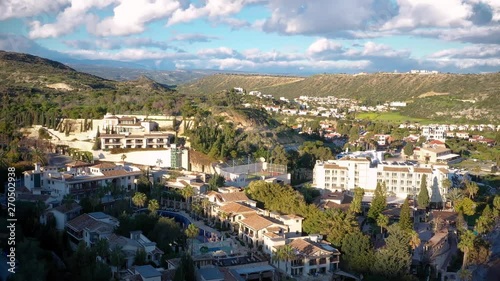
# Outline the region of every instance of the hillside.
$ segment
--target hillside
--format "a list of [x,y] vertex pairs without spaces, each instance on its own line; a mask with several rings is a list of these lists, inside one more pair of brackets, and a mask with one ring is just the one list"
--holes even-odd
[[254,90],[260,91],[264,94],[269,94],[279,97],[295,98],[301,95],[320,96],[327,96],[332,95],[345,98],[353,98],[370,105],[389,101],[406,101],[410,103],[404,111],[408,116],[439,119],[448,117],[478,120],[483,119],[498,122],[500,111],[500,73],[492,74],[439,74],[429,75],[407,74],[377,74],[359,75],[331,74],[317,75],[305,78],[300,77],[241,75],[227,75],[223,74],[208,76],[189,84],[183,85],[178,88],[180,92],[208,94],[237,87],[242,87],[248,92]]
[[133,81],[119,82],[105,79],[92,75],[80,72],[60,63],[31,55],[0,51],[0,93],[3,109],[0,113],[0,131],[11,131],[15,127],[28,125],[39,117],[45,120],[49,118],[101,118],[107,112],[115,112],[125,114],[143,113],[148,114],[167,114],[178,113],[184,99],[175,91],[146,77],[141,77]]

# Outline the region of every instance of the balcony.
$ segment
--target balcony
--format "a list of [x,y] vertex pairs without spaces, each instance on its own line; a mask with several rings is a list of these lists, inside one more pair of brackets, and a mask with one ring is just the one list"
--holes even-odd
[[291,267],[294,268],[299,267],[303,267],[304,265],[304,264],[303,260],[296,260],[291,262]]

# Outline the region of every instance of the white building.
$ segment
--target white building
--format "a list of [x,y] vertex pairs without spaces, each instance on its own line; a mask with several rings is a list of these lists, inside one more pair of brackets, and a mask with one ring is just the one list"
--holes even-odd
[[427,185],[432,202],[442,202],[444,197],[447,192],[442,186],[442,180],[448,178],[449,172],[446,165],[418,165],[404,162],[396,163],[379,162],[378,160],[370,160],[364,157],[345,157],[339,160],[317,161],[313,171],[313,186],[319,189],[334,191],[337,190],[346,190],[352,193],[355,187],[359,187],[364,188],[367,194],[375,190],[377,183],[385,183],[388,192],[400,198],[404,198],[415,193],[418,194],[422,177],[425,173],[427,177]]
[[427,126],[422,126],[422,136],[426,137],[427,140],[437,140],[445,142],[446,138],[446,133],[449,128],[447,125],[429,125]]
[[336,249],[330,246],[330,244],[322,242],[319,235],[312,235],[304,237],[297,237],[284,240],[278,245],[270,246],[272,256],[278,248],[288,245],[294,250],[294,256],[291,260],[278,262],[276,259],[272,259],[273,261],[272,265],[283,271],[289,270],[285,274],[293,276],[302,277],[313,276],[317,274],[323,274],[337,270],[340,258],[340,252]]
[[79,161],[66,165],[68,170],[61,172],[54,168],[39,167],[41,166],[35,163],[35,170],[28,171],[24,172],[24,181],[26,188],[34,194],[38,193],[47,194],[53,197],[58,201],[62,201],[64,196],[70,194],[77,200],[90,194],[97,192],[99,187],[104,187],[108,185],[113,185],[125,191],[129,191],[136,190],[136,183],[139,176],[143,174],[141,170],[136,167],[117,165],[113,163],[102,163],[95,165]]
[[141,134],[131,134],[129,131],[124,133],[114,134],[100,134],[101,147],[102,149],[125,148],[168,148],[174,136],[173,134],[156,132],[155,133]]
[[66,232],[68,233],[70,242],[75,246],[83,241],[88,247],[93,245],[101,239],[104,239],[110,236],[119,223],[117,219],[102,212],[95,212],[87,214],[83,214],[66,223]]
[[256,179],[263,180],[270,182],[290,184],[291,176],[287,171],[286,165],[275,164],[259,161],[258,161],[244,165],[230,166],[230,163],[220,164],[214,167],[216,173],[224,177],[227,185],[239,187],[246,187],[251,181]]

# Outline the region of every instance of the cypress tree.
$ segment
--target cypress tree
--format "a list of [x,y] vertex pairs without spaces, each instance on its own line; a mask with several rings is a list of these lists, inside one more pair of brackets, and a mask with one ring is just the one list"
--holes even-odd
[[372,202],[371,206],[368,213],[368,217],[375,221],[378,217],[381,212],[385,209],[386,205],[386,192],[385,183],[380,184],[380,181],[377,185]]
[[401,208],[400,212],[400,216],[399,225],[401,229],[402,230],[407,231],[411,231],[413,228],[411,218],[411,214],[408,197],[404,202]]
[[417,199],[418,206],[422,208],[427,208],[429,204],[430,200],[428,191],[427,186],[427,176],[424,174],[421,179],[420,190]]

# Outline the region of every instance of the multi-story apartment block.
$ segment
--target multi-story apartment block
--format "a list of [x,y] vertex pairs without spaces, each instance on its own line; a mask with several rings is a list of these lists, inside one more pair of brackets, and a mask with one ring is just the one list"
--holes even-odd
[[415,164],[407,162],[393,163],[373,161],[366,158],[353,158],[345,157],[339,160],[317,161],[313,173],[313,186],[319,189],[334,191],[346,190],[352,192],[355,187],[361,187],[365,189],[368,194],[376,188],[377,183],[385,183],[388,192],[398,197],[405,198],[409,195],[418,194],[423,175],[427,175],[427,185],[432,202],[443,202],[443,196],[448,192],[442,185],[442,180],[448,178],[449,171],[445,165],[431,165]]
[[430,125],[426,126],[422,126],[422,136],[425,136],[427,140],[432,140],[430,139],[442,141],[444,142],[446,139],[446,133],[449,129],[449,125]]
[[117,134],[100,134],[101,147],[102,149],[125,148],[168,148],[173,138],[173,134],[163,133],[156,132],[158,133],[138,134],[123,133]]
[[34,193],[48,194],[59,201],[61,201],[65,195],[72,194],[77,201],[88,194],[97,192],[99,188],[109,185],[113,185],[126,191],[136,190],[136,183],[139,176],[142,175],[142,171],[136,167],[117,165],[113,163],[101,163],[95,165],[78,161],[66,165],[67,171],[61,172],[52,167],[41,167],[37,163],[34,170],[24,172],[24,182],[27,189]]

